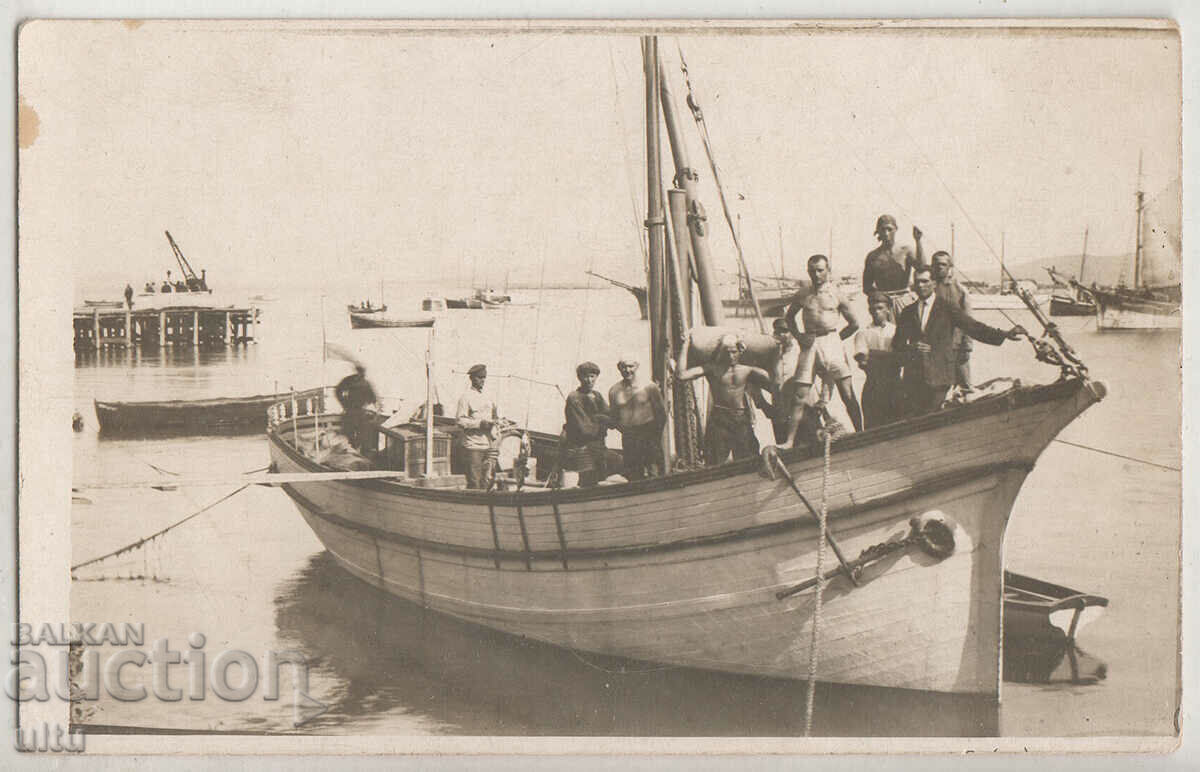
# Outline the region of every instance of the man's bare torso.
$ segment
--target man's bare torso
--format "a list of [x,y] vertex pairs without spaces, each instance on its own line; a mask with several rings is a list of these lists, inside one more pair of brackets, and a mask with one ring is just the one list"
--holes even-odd
[[801,291],[794,302],[800,304],[803,332],[815,335],[822,335],[837,330],[842,316],[844,301],[831,283],[827,282],[817,289],[807,288]]
[[656,418],[654,406],[654,399],[655,395],[651,393],[651,385],[642,385],[638,384],[628,385],[622,381],[614,385],[609,392],[610,404],[618,423],[620,427],[625,428],[644,425],[654,422]]

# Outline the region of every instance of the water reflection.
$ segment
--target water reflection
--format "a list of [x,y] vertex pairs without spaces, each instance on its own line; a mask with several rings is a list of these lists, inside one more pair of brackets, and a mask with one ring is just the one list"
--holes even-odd
[[[314,663],[314,696],[331,706],[313,725],[315,732],[395,711],[418,716],[439,732],[472,735],[747,736],[795,736],[803,734],[806,685],[801,682],[738,676],[663,666],[573,652],[460,622],[387,595],[344,572],[325,551],[314,556],[295,578],[282,586],[275,597],[279,639],[307,653]],[[825,736],[991,736],[998,732],[998,707],[993,700],[863,687],[821,686],[817,691],[813,733]],[[320,684],[333,681],[332,694],[319,692]]]

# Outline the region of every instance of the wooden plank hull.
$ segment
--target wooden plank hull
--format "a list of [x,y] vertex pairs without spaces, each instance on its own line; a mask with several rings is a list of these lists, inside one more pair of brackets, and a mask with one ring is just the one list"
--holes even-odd
[[1056,295],[1051,297],[1050,304],[1050,316],[1090,316],[1096,313],[1096,307],[1094,303]]
[[[192,400],[128,402],[108,402],[96,400],[94,404],[101,434],[121,436],[250,433],[262,431],[267,426],[267,410],[271,405],[290,398],[291,393],[281,393],[232,398]],[[297,396],[306,396],[314,392],[299,392]]]
[[[284,486],[316,534],[345,569],[387,592],[472,623],[578,650],[682,666],[785,678],[806,679],[814,597],[812,589],[778,601],[776,592],[813,576],[817,529],[785,482],[760,476],[757,459],[660,479],[582,490],[492,494],[422,489],[394,482],[302,483]],[[942,517],[956,534],[954,554],[940,560],[913,546],[866,567],[858,589],[837,577],[826,590],[818,678],[826,682],[993,696],[999,695],[1003,536],[1011,506],[1037,455],[1061,428],[1104,393],[1101,385],[1068,380],[846,437],[836,444],[828,490],[831,528],[849,559],[876,544],[906,536],[913,516]],[[290,420],[270,429],[272,461],[278,471],[316,471],[320,468],[291,446]],[[813,502],[820,501],[823,460],[801,450],[783,453],[792,475]]]
[[350,315],[351,327],[355,329],[386,328],[425,328],[432,327],[435,321],[434,317],[430,316],[403,318],[386,317],[377,315],[363,314],[353,311]]
[[1097,325],[1099,329],[1112,330],[1180,329],[1182,324],[1181,302],[1132,297],[1093,289],[1092,293],[1096,299]]

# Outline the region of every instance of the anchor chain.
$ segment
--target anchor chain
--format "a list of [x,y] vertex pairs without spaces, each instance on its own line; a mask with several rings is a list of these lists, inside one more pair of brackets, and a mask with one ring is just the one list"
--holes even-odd
[[[934,519],[926,520],[923,524],[918,516],[909,521],[910,531],[904,538],[877,543],[864,549],[856,559],[847,562],[854,580],[859,578],[864,568],[894,553],[906,550],[913,546],[917,546],[928,555],[940,561],[954,552],[955,546],[954,533],[944,522]],[[815,577],[776,592],[777,600],[783,600],[806,590],[818,584]],[[821,579],[826,580],[834,578],[843,571],[840,567],[824,574]]]

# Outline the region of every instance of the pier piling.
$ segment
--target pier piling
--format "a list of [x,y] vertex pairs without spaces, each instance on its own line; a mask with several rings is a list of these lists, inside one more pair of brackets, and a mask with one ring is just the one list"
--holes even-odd
[[258,330],[258,309],[254,307],[232,307],[184,306],[173,308],[133,308],[113,306],[84,306],[73,310],[73,339],[76,350],[94,350],[111,346],[131,348],[135,346],[226,346],[256,341]]

